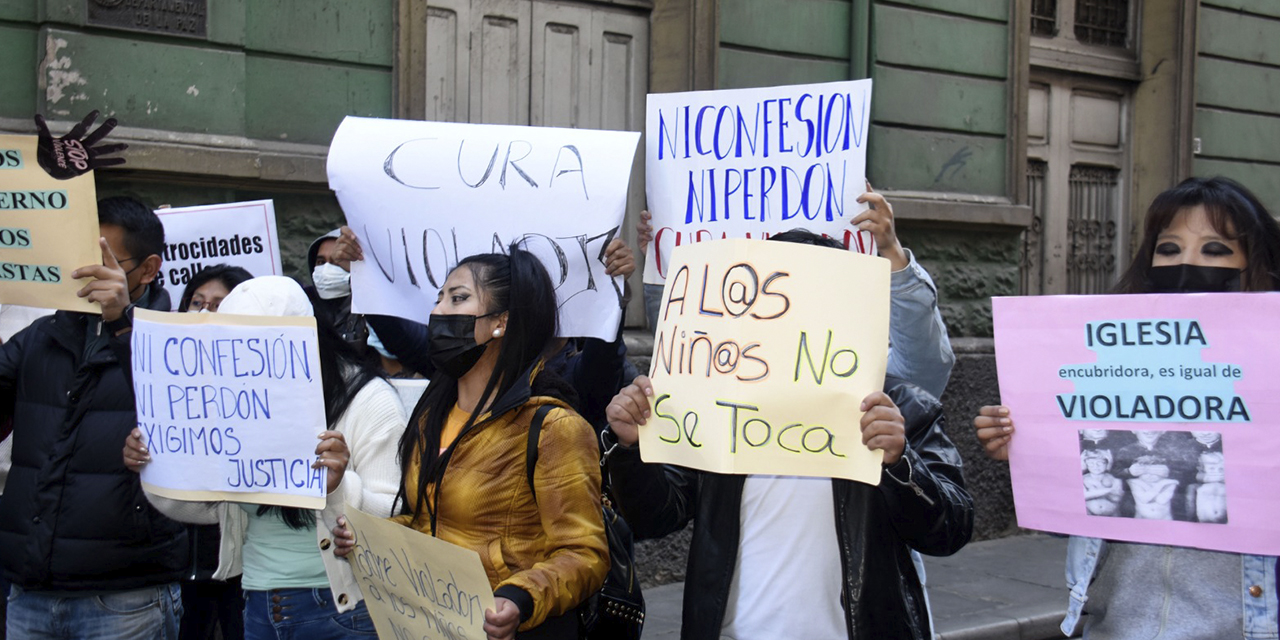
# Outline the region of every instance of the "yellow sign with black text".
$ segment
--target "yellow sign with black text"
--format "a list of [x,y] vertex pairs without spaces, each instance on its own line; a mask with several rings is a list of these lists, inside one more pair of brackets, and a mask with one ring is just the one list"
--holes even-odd
[[69,275],[78,267],[102,264],[102,253],[98,242],[99,234],[94,176],[92,172],[63,180],[56,179],[47,173],[37,161],[37,136],[0,136],[0,303],[95,313],[100,313],[100,307],[75,295],[90,279],[72,280]]

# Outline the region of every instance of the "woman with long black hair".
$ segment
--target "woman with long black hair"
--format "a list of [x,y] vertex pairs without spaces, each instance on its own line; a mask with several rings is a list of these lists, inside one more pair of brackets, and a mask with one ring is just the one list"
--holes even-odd
[[[318,321],[318,342],[326,420],[316,449],[317,465],[327,468],[327,506],[321,511],[227,502],[186,502],[146,494],[154,506],[172,519],[195,524],[219,524],[221,533],[219,566],[213,577],[221,580],[241,573],[245,596],[245,637],[254,640],[323,640],[377,636],[349,564],[332,556],[330,533],[346,502],[370,513],[391,515],[400,476],[395,459],[395,441],[405,422],[404,411],[393,388],[366,365],[330,325]],[[221,303],[219,313],[271,316],[314,316],[314,310],[302,288],[290,278],[265,275],[237,286]],[[124,450],[125,465],[137,472],[150,459],[139,430],[132,431]]]
[[[577,606],[602,586],[610,562],[600,508],[600,473],[593,429],[570,408],[571,388],[544,368],[546,352],[557,331],[557,307],[554,288],[540,260],[515,244],[504,254],[480,254],[463,259],[450,273],[428,322],[430,358],[437,369],[400,442],[402,477],[398,522],[478,553],[494,590],[496,609],[486,612],[485,629],[490,638],[577,638],[578,632]],[[531,485],[527,473],[529,429],[541,411],[542,425]],[[349,529],[336,530],[341,555],[354,543]]]
[[[1070,594],[1068,613],[1060,628],[1070,636],[1082,625],[1085,640],[1237,638],[1277,638],[1279,601],[1277,597],[1277,558],[1162,545],[1128,543],[1072,535],[1068,545],[1066,572]],[[1240,184],[1225,178],[1191,178],[1157,196],[1146,213],[1143,238],[1130,265],[1114,289],[1115,294],[1280,291],[1280,226],[1255,196]],[[1013,418],[1006,406],[983,406],[973,422],[977,436],[992,459],[1008,460],[1009,444],[1015,433]]]

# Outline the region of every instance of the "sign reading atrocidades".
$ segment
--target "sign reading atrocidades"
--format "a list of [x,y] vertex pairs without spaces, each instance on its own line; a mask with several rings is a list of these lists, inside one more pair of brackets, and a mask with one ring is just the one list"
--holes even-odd
[[166,249],[163,256],[163,264],[158,279],[169,293],[174,310],[176,311],[186,284],[203,269],[219,264],[243,267],[253,276],[282,275],[281,261],[273,200],[257,201],[164,209],[156,211],[165,228]]

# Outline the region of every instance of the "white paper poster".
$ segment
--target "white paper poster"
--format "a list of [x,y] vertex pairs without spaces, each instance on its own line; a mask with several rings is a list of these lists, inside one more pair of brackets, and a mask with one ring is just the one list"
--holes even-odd
[[137,309],[131,339],[133,380],[138,426],[152,458],[140,475],[145,488],[156,495],[183,500],[223,500],[318,509],[324,506],[326,486],[324,469],[312,469],[319,435],[326,427],[315,319],[310,317],[270,317],[223,314],[174,314]]
[[676,246],[724,238],[762,238],[798,227],[833,237],[854,251],[875,255],[873,235],[850,226],[850,222],[868,208],[855,200],[864,192],[872,83],[871,79],[830,83],[744,89],[656,94],[647,95],[646,132],[646,194],[655,234],[646,257],[644,282],[663,283],[671,252]]
[[281,260],[273,200],[258,201],[163,209],[155,211],[165,229],[166,248],[158,280],[166,288],[176,311],[188,281],[203,269],[220,263],[244,268],[253,276],[282,275]]
[[604,248],[621,233],[631,168],[640,133],[495,125],[481,125],[346,117],[334,136],[328,159],[329,186],[336,192],[349,224],[361,240],[365,260],[352,266],[353,311],[389,315],[425,322],[436,301],[437,290],[460,259],[479,253],[504,252],[509,244],[517,241],[542,259],[556,288],[560,309],[560,335],[614,339],[621,315],[622,279],[605,276]]

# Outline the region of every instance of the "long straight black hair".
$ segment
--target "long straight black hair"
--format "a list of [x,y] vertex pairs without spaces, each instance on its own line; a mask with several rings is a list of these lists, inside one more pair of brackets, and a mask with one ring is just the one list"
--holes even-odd
[[[463,426],[462,433],[470,430],[481,415],[481,409],[509,392],[543,356],[556,333],[558,313],[554,287],[544,266],[536,256],[520,247],[518,242],[508,246],[507,253],[476,254],[463,259],[454,269],[470,269],[485,314],[508,313],[506,328],[494,368],[486,384],[476,410]],[[458,398],[457,380],[437,369],[423,397],[418,404],[400,441],[399,459],[402,475],[397,501],[401,513],[421,513],[426,503],[425,497],[429,483],[438,486],[453,450],[440,451],[443,426]],[[417,503],[409,506],[405,497],[405,487],[415,454],[418,458]]]
[[[322,318],[317,318],[318,350],[327,427],[331,429],[347,410],[358,393],[366,385],[382,375],[362,359],[353,346],[341,338],[336,329]],[[257,512],[260,516],[275,512],[289,528],[298,530],[315,526],[315,515],[313,510],[299,508],[259,505]]]

